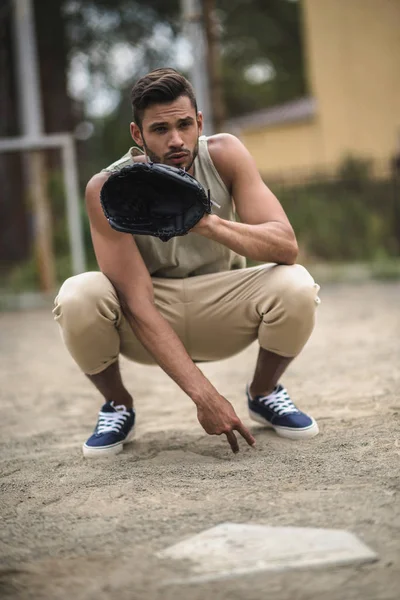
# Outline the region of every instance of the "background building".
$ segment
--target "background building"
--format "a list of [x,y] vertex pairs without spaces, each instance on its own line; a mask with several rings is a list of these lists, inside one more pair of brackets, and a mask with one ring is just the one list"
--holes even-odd
[[341,160],[350,155],[359,158],[370,158],[389,165],[400,148],[400,0],[302,0],[303,29],[309,96],[290,103],[230,120],[227,124],[230,131],[239,135],[255,158],[259,169],[264,173],[277,173],[286,170],[309,170],[336,167]]

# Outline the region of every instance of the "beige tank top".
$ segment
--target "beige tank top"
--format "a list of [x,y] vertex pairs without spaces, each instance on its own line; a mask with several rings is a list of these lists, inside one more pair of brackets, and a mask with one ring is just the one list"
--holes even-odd
[[[155,277],[172,278],[182,278],[246,267],[246,259],[219,243],[208,239],[196,233],[190,233],[184,236],[175,237],[167,242],[163,242],[156,237],[150,236],[135,235],[134,238],[150,274]],[[194,163],[194,176],[203,186],[206,190],[210,189],[211,199],[221,207],[213,206],[213,213],[226,220],[234,220],[234,210],[232,198],[221,178],[211,159],[208,149],[207,137],[202,135],[199,139],[199,151]],[[133,157],[138,154],[138,148],[131,148],[126,155],[108,167],[103,171],[114,172],[133,163]]]

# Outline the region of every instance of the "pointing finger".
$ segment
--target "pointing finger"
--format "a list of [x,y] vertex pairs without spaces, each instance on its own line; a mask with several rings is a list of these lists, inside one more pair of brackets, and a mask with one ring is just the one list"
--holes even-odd
[[229,443],[233,452],[236,453],[240,452],[239,451],[239,447],[237,439],[233,431],[231,431],[226,433],[226,436]]
[[255,438],[252,435],[248,429],[241,423],[235,428],[238,431],[250,446],[255,446],[256,442]]

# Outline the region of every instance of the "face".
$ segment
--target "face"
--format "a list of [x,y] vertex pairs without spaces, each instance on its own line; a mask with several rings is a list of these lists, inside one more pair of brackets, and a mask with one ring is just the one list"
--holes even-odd
[[131,123],[131,135],[135,142],[144,149],[149,159],[153,162],[165,164],[186,169],[190,171],[198,152],[198,138],[202,130],[202,113],[196,113],[188,97],[182,96],[169,104],[155,104],[148,107],[144,112],[141,131],[135,123]]

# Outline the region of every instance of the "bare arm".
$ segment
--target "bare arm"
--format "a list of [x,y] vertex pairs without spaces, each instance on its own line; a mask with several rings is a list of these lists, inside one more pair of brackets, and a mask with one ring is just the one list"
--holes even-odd
[[284,264],[293,264],[297,257],[298,250],[295,235],[287,217],[279,201],[263,182],[252,157],[242,143],[235,137],[226,134],[222,134],[214,139],[210,146],[210,153],[217,169],[231,191],[235,202],[237,212],[241,222],[228,221],[220,218],[216,215],[206,215],[192,231],[223,244],[238,253],[254,260]]
[[99,198],[101,188],[107,178],[107,174],[98,174],[89,182],[86,192],[86,202],[89,218],[93,243],[99,267],[115,287],[125,315],[135,335],[163,369],[190,397],[197,407],[199,421],[209,434],[226,434],[233,450],[237,451],[237,441],[232,430],[237,429],[251,445],[255,440],[241,423],[229,402],[221,396],[190,358],[177,335],[155,306],[152,281],[135,242],[131,235],[118,232],[111,228],[103,213]]

